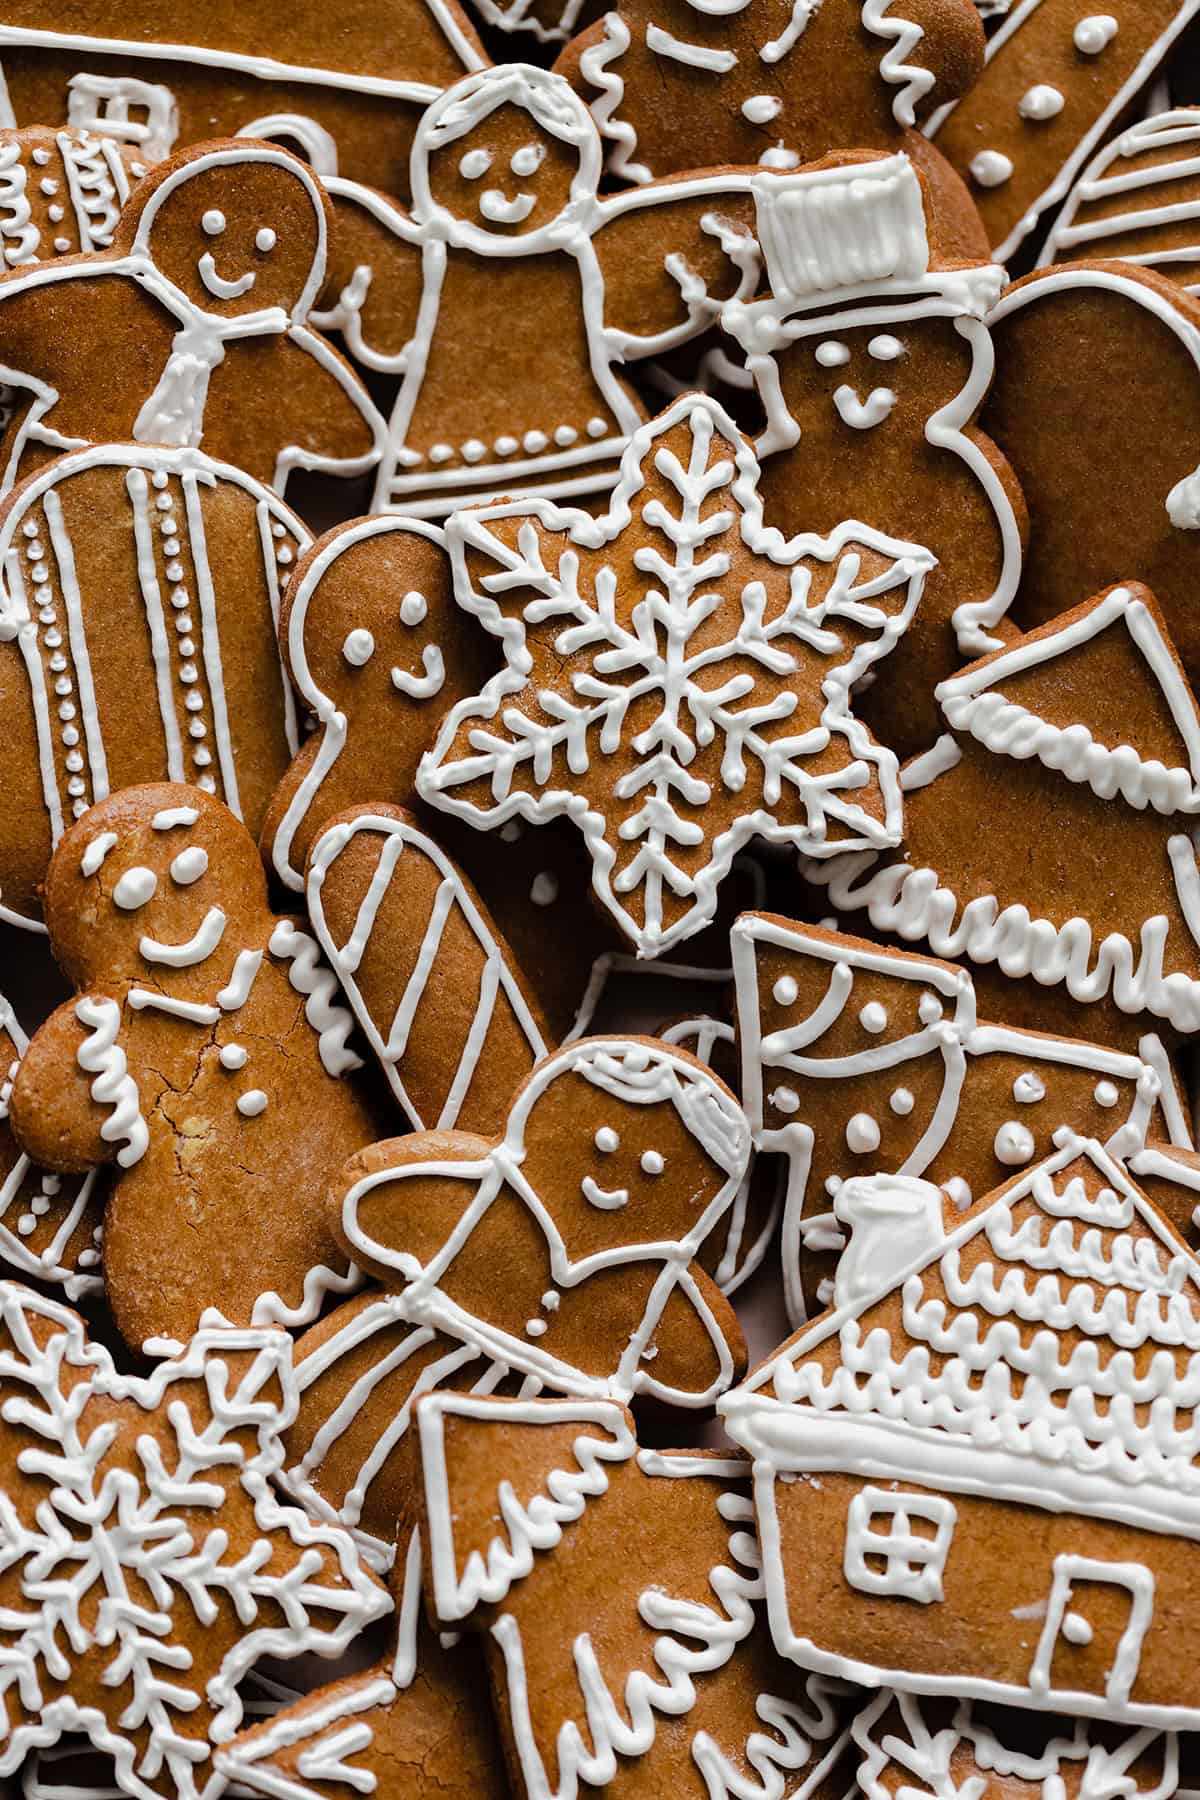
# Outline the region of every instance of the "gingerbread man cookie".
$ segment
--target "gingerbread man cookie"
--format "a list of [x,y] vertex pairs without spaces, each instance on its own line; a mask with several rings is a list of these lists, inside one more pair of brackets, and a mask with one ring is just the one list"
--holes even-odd
[[64,1172],[115,1161],[113,1192],[106,1211],[103,1273],[117,1328],[133,1347],[151,1338],[186,1339],[208,1307],[236,1324],[304,1321],[315,1316],[327,1291],[346,1291],[355,1280],[324,1222],[324,1188],[349,1153],[376,1136],[369,1108],[342,1076],[359,1062],[346,1043],[353,1021],[332,999],[335,985],[308,934],[269,910],[261,862],[245,828],[218,800],[196,788],[157,784],[125,790],[96,805],[61,841],[46,877],[47,921],[55,957],[78,992],[37,1031],[17,1069],[9,1107],[16,1140],[34,1159]]
[[1200,1714],[1177,1626],[1199,1554],[1196,1430],[1189,1395],[1200,1328],[1200,1262],[1100,1144],[1064,1133],[1058,1150],[958,1216],[938,1187],[912,1177],[884,1176],[847,1182],[837,1201],[854,1234],[838,1270],[834,1309],[797,1334],[721,1404],[730,1432],[752,1454],[772,1635],[779,1652],[824,1675],[920,1694],[977,1699],[1160,1729],[1194,1730]]
[[757,225],[770,283],[766,297],[727,306],[720,322],[742,351],[767,419],[755,446],[762,464],[761,492],[769,517],[801,518],[813,530],[828,531],[848,517],[926,546],[938,559],[924,586],[921,605],[885,674],[860,698],[862,715],[889,746],[907,755],[938,735],[933,687],[967,658],[996,647],[1021,574],[1024,509],[1013,472],[993,442],[974,425],[991,381],[994,357],[986,315],[1003,288],[1004,271],[982,258],[968,263],[942,227],[920,171],[903,152],[883,158],[848,152],[792,173],[763,172],[754,179]]
[[1191,294],[1200,293],[1200,108],[1184,107],[1155,113],[1137,122],[1098,151],[1077,179],[1043,244],[1038,261],[1042,267],[1081,256],[1126,260],[1156,270]]
[[281,1460],[278,1433],[295,1408],[287,1334],[204,1326],[178,1355],[144,1377],[120,1376],[103,1344],[89,1341],[77,1314],[10,1281],[0,1281],[0,1473],[2,1477],[7,1603],[4,1613],[0,1774],[12,1775],[29,1751],[78,1732],[111,1758],[119,1790],[140,1800],[195,1800],[211,1791],[213,1750],[236,1730],[243,1709],[237,1685],[259,1659],[341,1654],[368,1622],[389,1609],[387,1596],[364,1570],[347,1535],[279,1502],[269,1480]]
[[5,269],[108,248],[132,186],[146,173],[149,165],[133,148],[78,127],[31,126],[21,130],[0,130],[0,259]]
[[848,1779],[843,1701],[784,1662],[771,1647],[759,1610],[763,1589],[746,1460],[717,1452],[638,1450],[629,1413],[608,1401],[502,1400],[437,1393],[418,1404],[428,1595],[436,1620],[485,1635],[492,1689],[514,1789],[529,1799],[601,1789],[613,1795],[728,1800],[754,1792],[842,1796]]
[[277,145],[234,140],[197,144],[153,169],[122,210],[109,250],[11,272],[0,281],[0,375],[22,395],[2,441],[5,487],[60,450],[126,437],[142,443],[205,448],[283,492],[291,472],[299,468],[348,476],[363,473],[378,460],[384,426],[368,395],[346,360],[306,322],[324,282],[329,202],[309,166]]
[[24,484],[0,510],[0,703],[6,723],[0,785],[0,918],[40,930],[40,891],[50,853],[72,821],[116,788],[150,780],[190,781],[217,794],[256,831],[271,794],[298,744],[294,705],[279,663],[277,634],[282,580],[310,539],[296,515],[258,482],[198,451],[105,445],[66,455]]

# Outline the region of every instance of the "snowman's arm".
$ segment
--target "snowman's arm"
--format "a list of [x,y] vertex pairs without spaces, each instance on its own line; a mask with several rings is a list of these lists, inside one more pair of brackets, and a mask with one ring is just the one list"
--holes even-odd
[[350,355],[363,367],[390,373],[403,373],[405,353],[416,329],[424,282],[420,235],[410,214],[385,196],[361,184],[335,177],[327,181],[334,215],[326,277],[317,306],[309,315],[309,322],[322,330],[340,330]]
[[335,1236],[358,1265],[395,1286],[398,1278],[413,1280],[448,1246],[478,1191],[492,1145],[485,1139],[467,1133],[432,1130],[374,1144],[352,1156],[331,1186],[328,1222]]
[[612,352],[631,360],[666,351],[712,325],[727,301],[752,298],[759,282],[761,263],[754,227],[754,204],[747,174],[720,171],[665,179],[601,201],[602,223],[593,241],[604,287],[605,336]]
[[138,1106],[136,1086],[127,1070],[119,1040],[119,1003],[101,996],[84,996],[61,1004],[35,1033],[19,1063],[10,1094],[10,1123],[19,1147],[39,1165],[65,1173],[77,1173],[127,1152],[145,1130]]

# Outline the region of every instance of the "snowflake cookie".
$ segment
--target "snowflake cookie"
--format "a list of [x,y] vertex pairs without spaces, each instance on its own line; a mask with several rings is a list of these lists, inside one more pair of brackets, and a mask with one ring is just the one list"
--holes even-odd
[[446,527],[459,599],[501,641],[507,665],[481,692],[456,704],[417,773],[422,797],[481,828],[566,815],[583,834],[592,857],[594,891],[643,956],[655,956],[699,930],[715,913],[719,885],[740,845],[757,836],[823,858],[899,842],[902,810],[896,758],[853,716],[852,687],[891,649],[915,613],[930,554],[851,521],[824,538],[802,532],[788,539],[763,521],[755,454],[721,407],[710,398],[692,393],[633,434],[608,512],[598,517],[542,499],[455,514]]
[[215,1746],[234,1736],[243,1714],[237,1685],[259,1659],[338,1654],[389,1604],[344,1533],[278,1501],[269,1482],[282,1457],[278,1434],[295,1412],[288,1334],[269,1329],[232,1332],[206,1322],[180,1354],[145,1377],[122,1376],[72,1311],[9,1281],[0,1284],[0,1514],[6,1602],[0,1628],[0,1774],[13,1774],[29,1751],[79,1732],[112,1758],[118,1787],[139,1800],[192,1800],[217,1791],[210,1759]]

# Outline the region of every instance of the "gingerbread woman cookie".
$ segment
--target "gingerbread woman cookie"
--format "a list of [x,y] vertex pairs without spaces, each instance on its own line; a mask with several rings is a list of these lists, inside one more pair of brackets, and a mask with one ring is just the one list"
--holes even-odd
[[0,280],[0,377],[22,391],[20,403],[1,440],[6,488],[58,450],[125,437],[144,443],[196,447],[228,459],[282,493],[294,469],[316,470],[346,476],[362,474],[378,460],[384,424],[346,359],[306,323],[325,277],[329,201],[309,166],[277,145],[233,140],[197,144],[153,169],[122,210],[109,250],[12,272]]
[[343,1075],[359,1063],[346,1043],[353,1021],[332,999],[335,985],[308,934],[269,910],[261,862],[246,830],[218,800],[199,789],[159,784],[124,790],[97,805],[65,835],[51,862],[46,885],[47,920],[54,954],[77,993],[36,1032],[12,1081],[11,1122],[18,1142],[35,1160],[65,1172],[114,1161],[114,1184],[105,1219],[104,1280],[116,1323],[128,1343],[186,1339],[211,1307],[235,1324],[305,1321],[315,1316],[327,1291],[346,1291],[355,1281],[324,1221],[324,1188],[351,1150],[376,1136],[371,1112]]
[[149,164],[135,149],[78,127],[31,126],[21,130],[0,130],[0,261],[5,269],[108,248],[132,186],[146,174]]
[[0,918],[40,930],[40,891],[50,853],[72,820],[119,787],[150,780],[190,781],[217,794],[256,831],[271,794],[298,744],[294,705],[279,663],[277,634],[282,580],[310,539],[296,515],[257,481],[196,451],[105,445],[67,455],[27,482],[0,509],[0,703],[7,726],[0,758]]
[[196,1800],[211,1791],[213,1750],[236,1729],[243,1710],[237,1685],[259,1659],[340,1654],[390,1602],[360,1563],[348,1535],[279,1502],[269,1480],[280,1462],[279,1432],[294,1411],[289,1338],[280,1331],[203,1327],[179,1354],[144,1377],[121,1376],[104,1345],[89,1340],[76,1313],[5,1280],[0,1285],[0,1452],[8,1603],[0,1629],[3,1657],[0,1775],[13,1775],[29,1751],[78,1732],[111,1758],[119,1790],[140,1800]]
[[633,435],[609,510],[600,517],[542,499],[459,512],[446,527],[459,599],[501,643],[507,666],[478,694],[452,709],[418,772],[418,790],[426,801],[486,829],[566,815],[583,834],[592,858],[594,892],[642,956],[656,956],[701,929],[715,914],[719,886],[740,846],[757,837],[835,859],[856,848],[899,841],[900,805],[895,759],[853,715],[852,689],[895,644],[914,614],[931,560],[927,551],[851,521],[824,538],[801,531],[789,538],[763,520],[756,457],[721,407],[706,396],[688,395]]
[[1127,260],[1139,266],[1153,268],[1192,295],[1200,291],[1200,108],[1183,107],[1153,114],[1135,123],[1096,153],[1075,182],[1039,253],[1039,267],[1081,256]]

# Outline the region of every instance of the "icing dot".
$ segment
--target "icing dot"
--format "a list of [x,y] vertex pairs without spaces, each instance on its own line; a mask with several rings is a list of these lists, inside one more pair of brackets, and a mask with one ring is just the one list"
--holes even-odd
[[648,1150],[641,1155],[640,1163],[642,1170],[649,1175],[660,1175],[665,1167],[665,1159],[658,1151]]
[[785,1113],[793,1113],[799,1108],[800,1102],[799,1095],[791,1088],[787,1086],[778,1086],[769,1096],[770,1103],[779,1111]]
[[945,1193],[957,1210],[962,1211],[971,1205],[972,1199],[972,1192],[970,1186],[963,1178],[955,1176],[947,1179],[941,1186]]
[[861,1010],[859,1014],[859,1020],[865,1030],[873,1034],[878,1034],[885,1030],[888,1022],[888,1009],[878,1002],[868,1002]]
[[1010,158],[999,152],[985,150],[978,153],[969,164],[970,173],[979,186],[990,189],[1001,186],[1011,178],[1014,166]]
[[23,1236],[27,1236],[35,1229],[37,1221],[35,1216],[31,1213],[21,1214],[18,1223],[18,1232]]
[[277,242],[277,233],[269,227],[263,227],[256,234],[255,241],[256,249],[265,254],[273,250]]
[[175,857],[170,866],[170,872],[173,880],[180,885],[189,885],[199,879],[206,871],[209,865],[208,853],[200,846],[192,846],[183,850]]
[[530,889],[530,898],[533,904],[542,907],[552,904],[559,894],[559,881],[557,876],[552,870],[543,870],[535,876]]
[[201,222],[203,231],[210,236],[216,236],[223,232],[226,226],[226,217],[220,209],[213,208],[208,210],[203,214]]
[[819,366],[826,368],[842,367],[850,361],[850,351],[844,343],[836,340],[824,340],[817,345],[814,354],[815,359]]
[[478,439],[470,439],[463,444],[461,448],[462,457],[469,463],[478,463],[487,455],[486,445]]
[[782,976],[775,983],[772,991],[775,1001],[782,1006],[788,1006],[794,1003],[798,996],[798,984],[792,976]]
[[782,109],[782,100],[773,95],[760,94],[750,96],[742,103],[741,110],[743,116],[749,123],[757,125],[765,124],[777,116]]
[[903,354],[903,345],[900,340],[889,334],[879,334],[871,339],[868,344],[868,354],[874,359],[884,361],[894,361]]
[[1119,1097],[1119,1091],[1115,1084],[1109,1080],[1105,1079],[1098,1082],[1094,1090],[1094,1099],[1100,1107],[1109,1108],[1117,1104]]
[[847,1123],[845,1134],[847,1146],[854,1154],[865,1154],[876,1150],[879,1146],[881,1136],[879,1126],[873,1117],[865,1113],[856,1113]]
[[510,843],[517,841],[521,835],[521,825],[519,820],[509,820],[501,828],[499,834],[502,841]]
[[219,1059],[223,1068],[230,1071],[240,1070],[248,1062],[248,1053],[242,1045],[235,1043],[230,1043],[223,1046],[219,1053]]
[[826,1191],[831,1197],[835,1197],[841,1189],[843,1185],[843,1180],[840,1176],[832,1175],[825,1179],[824,1186]]
[[64,209],[61,203],[54,203],[47,208],[49,220],[54,223],[60,223],[64,217]]
[[1016,1077],[1012,1090],[1014,1099],[1023,1104],[1033,1104],[1042,1100],[1045,1096],[1046,1091],[1044,1083],[1038,1075],[1032,1071],[1026,1071]]
[[54,195],[58,190],[58,183],[54,178],[47,177],[40,180],[39,187],[42,194],[48,197]]
[[894,1113],[900,1116],[906,1116],[912,1112],[914,1105],[914,1096],[908,1088],[900,1087],[893,1091],[889,1099],[889,1106]]
[[115,904],[123,910],[130,911],[138,909],[149,901],[156,891],[158,883],[156,874],[152,869],[142,866],[134,866],[123,873],[116,883],[112,897]]
[[545,1320],[535,1318],[527,1321],[524,1329],[527,1335],[535,1338],[545,1334],[548,1328]]
[[1018,111],[1021,117],[1033,121],[1045,121],[1058,115],[1065,107],[1065,96],[1055,87],[1048,84],[1035,84],[1024,93],[1018,103]]
[[597,1149],[606,1154],[610,1154],[618,1149],[620,1141],[619,1135],[612,1127],[604,1126],[597,1130],[594,1137],[594,1142]]
[[1029,1161],[1035,1153],[1035,1140],[1027,1127],[1017,1121],[1006,1121],[997,1131],[994,1142],[994,1150],[997,1160],[1008,1166],[1019,1166]]
[[345,661],[353,667],[362,667],[369,661],[375,650],[375,641],[371,632],[365,628],[354,628],[346,635],[342,647],[342,654]]
[[1074,47],[1083,54],[1093,56],[1103,51],[1118,33],[1118,20],[1111,15],[1089,15],[1076,24],[1073,35]]
[[414,589],[405,595],[400,606],[400,617],[403,624],[409,627],[414,627],[426,618],[428,611],[428,606],[424,597]]
[[441,463],[450,460],[454,454],[452,447],[447,444],[439,442],[432,445],[428,453],[430,462]]
[[237,1098],[236,1106],[239,1113],[244,1116],[250,1118],[260,1116],[268,1107],[268,1096],[262,1089],[252,1089]]
[[546,1311],[557,1311],[560,1304],[560,1295],[558,1291],[552,1288],[543,1293],[540,1304]]
[[759,158],[759,166],[777,170],[785,170],[799,166],[801,159],[799,153],[793,150],[787,149],[781,145],[764,151]]
[[51,161],[51,154],[49,150],[44,147],[36,147],[32,153],[32,160],[39,166],[45,166]]
[[564,425],[556,428],[553,434],[555,443],[561,447],[569,447],[578,439],[578,431],[573,427]]
[[519,448],[519,440],[509,435],[504,435],[495,440],[493,448],[496,455],[503,457],[512,456]]
[[934,1023],[942,1018],[944,1010],[941,1002],[934,995],[927,993],[921,996],[918,1006],[918,1012],[920,1020],[927,1025]]
[[587,421],[586,430],[589,437],[596,439],[604,436],[608,429],[606,421],[596,415]]
[[169,478],[166,470],[160,468],[154,471],[151,478],[153,486],[157,489],[163,489],[167,487]]
[[480,147],[466,152],[459,161],[459,172],[465,179],[476,180],[482,177],[491,166],[492,158],[490,152]]
[[538,430],[532,430],[524,434],[522,441],[523,447],[527,453],[536,454],[546,449],[549,441],[545,433]]

